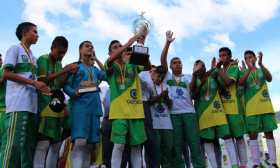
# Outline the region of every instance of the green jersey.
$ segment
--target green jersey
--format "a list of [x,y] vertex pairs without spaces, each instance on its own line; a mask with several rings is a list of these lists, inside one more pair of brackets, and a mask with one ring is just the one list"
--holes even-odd
[[239,114],[241,110],[241,108],[240,99],[238,95],[238,86],[239,74],[239,70],[238,65],[234,64],[230,64],[227,68],[228,69],[222,69],[223,72],[224,70],[229,77],[231,79],[235,82],[228,87],[225,86],[225,82],[219,75],[218,80],[221,85],[223,85],[225,91],[224,92],[220,94],[224,109],[227,115],[228,114]]
[[200,89],[199,95],[195,103],[195,105],[196,111],[199,117],[199,124],[200,130],[207,128],[213,127],[214,126],[223,125],[227,124],[226,115],[225,115],[221,100],[218,91],[218,86],[215,80],[212,76],[209,76],[205,82],[204,82],[201,87],[201,81],[198,79],[196,82],[196,86],[201,88]]
[[[47,76],[53,73],[58,72],[62,70],[62,66],[61,61],[57,61],[54,63],[52,63],[51,58],[48,53],[44,55],[40,56],[38,60],[37,61],[37,74],[38,78],[45,78],[45,80]],[[63,112],[60,113],[52,112],[48,105],[50,100],[50,96],[39,94],[39,111],[41,116],[56,117],[62,117],[64,116]],[[54,80],[50,82],[46,80],[43,81],[53,90],[56,89],[60,89],[62,86],[62,82],[63,82],[61,77],[59,77]]]
[[138,77],[138,73],[143,70],[143,66],[138,66],[131,64],[124,64],[122,68],[120,65],[115,62],[109,68],[107,63],[105,63],[105,67],[107,75],[108,82],[110,86],[110,108],[109,119],[135,119],[144,118],[144,113],[142,99],[142,94],[139,76]]
[[[246,116],[250,116],[255,115],[270,113],[274,113],[274,111],[268,89],[264,74],[262,70],[263,69],[258,69],[255,71],[250,73],[246,81],[244,86],[245,88],[245,94],[244,98],[246,111]],[[248,70],[245,70],[241,72],[242,77],[246,72]]]

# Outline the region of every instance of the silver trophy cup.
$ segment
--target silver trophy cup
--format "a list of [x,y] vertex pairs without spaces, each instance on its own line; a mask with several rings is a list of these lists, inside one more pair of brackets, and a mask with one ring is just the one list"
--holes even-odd
[[131,64],[142,65],[148,65],[149,61],[149,48],[144,46],[144,44],[143,43],[150,30],[151,25],[149,21],[143,16],[144,14],[143,12],[133,23],[133,33],[136,35],[140,35],[142,39],[143,40],[138,40],[136,44],[132,48],[132,55],[130,61]]

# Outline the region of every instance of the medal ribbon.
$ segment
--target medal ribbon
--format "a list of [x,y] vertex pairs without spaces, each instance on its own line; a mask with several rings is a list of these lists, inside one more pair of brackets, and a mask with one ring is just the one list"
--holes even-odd
[[118,63],[116,63],[120,71],[121,76],[120,77],[121,82],[120,80],[121,84],[123,84],[124,86],[125,82],[125,78],[126,64],[123,65],[125,66],[122,66]]
[[29,51],[27,47],[22,43],[21,44],[21,45],[25,51],[28,57],[29,63],[33,64],[32,65],[32,76],[34,79],[35,73],[35,63],[34,63]]

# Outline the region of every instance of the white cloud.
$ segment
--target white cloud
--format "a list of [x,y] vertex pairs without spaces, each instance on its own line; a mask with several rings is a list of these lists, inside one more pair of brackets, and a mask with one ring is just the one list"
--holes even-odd
[[223,33],[219,34],[216,34],[210,37],[210,42],[207,43],[209,44],[205,46],[203,50],[204,52],[211,53],[216,53],[219,48],[223,46],[226,46],[232,48],[235,46],[234,42],[232,41],[231,40],[228,33]]
[[[25,0],[25,7],[24,14],[25,18],[29,19],[37,23],[49,33],[54,33],[58,28],[58,26],[63,26],[63,22],[55,23],[47,18],[47,14],[58,15],[62,14],[78,21],[82,20],[86,22],[86,26],[91,25],[90,28],[94,28],[101,35],[106,38],[115,38],[125,36],[130,32],[133,16],[142,11],[146,11],[146,17],[151,20],[155,34],[163,34],[167,29],[171,29],[176,33],[177,41],[181,40],[205,31],[223,32],[242,31],[251,31],[264,22],[272,18],[276,13],[279,8],[279,0],[229,0],[215,1],[217,0],[174,0],[167,3],[159,0],[146,0],[138,1],[124,0],[120,1],[104,0],[96,0],[92,1],[88,0],[43,0],[37,1],[29,0]],[[83,14],[80,8],[81,4],[90,6],[90,18],[83,18]]]
[[61,14],[66,16],[70,18],[71,19],[80,19],[82,15],[82,14],[79,8],[76,7],[84,1],[82,0],[42,0],[38,1],[30,0],[24,0],[25,6],[23,14],[24,19],[31,21],[35,23],[45,30],[47,34],[52,35],[56,34],[60,26],[63,26],[63,24],[57,20],[48,18],[48,14],[50,14],[56,17]]

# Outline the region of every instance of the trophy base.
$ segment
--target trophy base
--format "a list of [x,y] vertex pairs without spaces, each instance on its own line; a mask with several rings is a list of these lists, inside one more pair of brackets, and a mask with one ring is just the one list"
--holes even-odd
[[92,92],[98,91],[97,87],[90,87],[86,88],[82,88],[78,90],[79,93],[83,93]]
[[136,46],[133,46],[132,50],[132,54],[130,60],[130,64],[132,64],[146,66],[149,64],[149,58],[148,47],[139,46],[135,45]]

